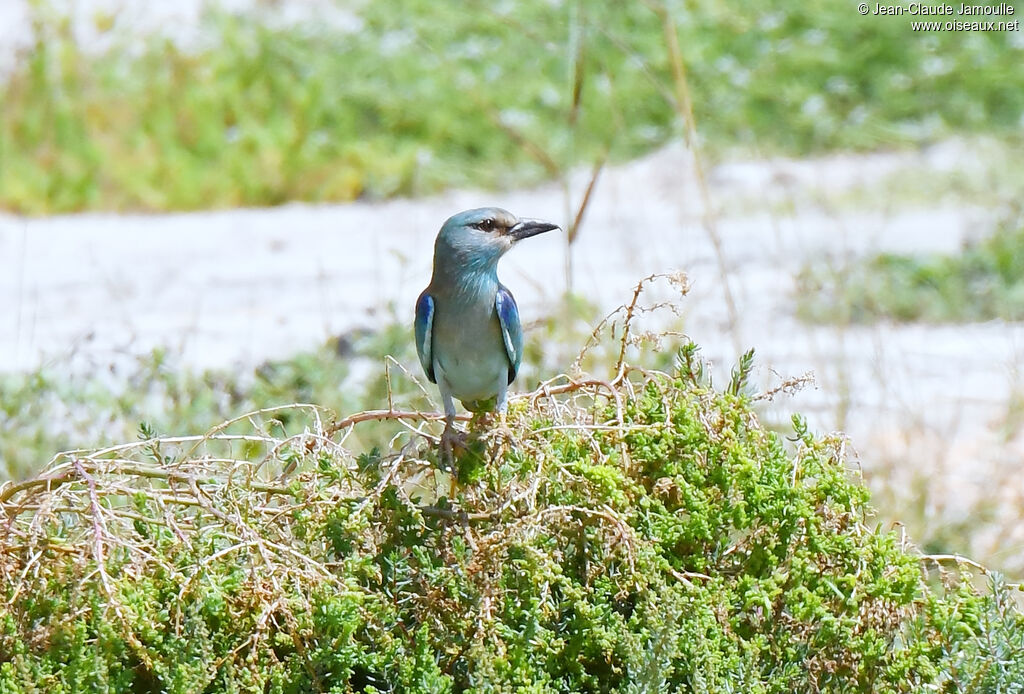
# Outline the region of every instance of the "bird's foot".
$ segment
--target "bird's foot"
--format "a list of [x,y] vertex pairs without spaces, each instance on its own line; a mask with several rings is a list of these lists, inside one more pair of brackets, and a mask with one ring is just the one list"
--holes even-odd
[[467,442],[467,434],[457,429],[452,425],[448,424],[441,436],[440,440],[441,462],[443,467],[450,470],[453,466],[456,452],[460,452],[465,450]]

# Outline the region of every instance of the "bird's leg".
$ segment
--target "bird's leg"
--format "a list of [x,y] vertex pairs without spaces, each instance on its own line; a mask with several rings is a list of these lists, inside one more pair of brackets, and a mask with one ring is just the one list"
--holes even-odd
[[507,395],[508,383],[505,375],[503,374],[498,386],[496,410],[498,421],[497,425],[492,428],[492,436],[497,440],[502,439],[510,443],[514,440],[513,433],[507,424]]
[[450,473],[448,496],[450,500],[455,498],[457,493],[458,473],[454,464],[455,460],[454,451],[455,447],[465,448],[466,435],[455,428],[454,423],[456,412],[453,396],[445,379],[441,378],[437,381],[443,402],[445,413],[445,428],[440,440],[441,467]]
[[445,414],[445,428],[440,440],[441,457],[443,465],[451,467],[454,461],[454,446],[464,447],[465,443],[465,435],[454,427],[454,419],[456,415],[456,411],[453,397],[444,379],[437,379],[444,406]]

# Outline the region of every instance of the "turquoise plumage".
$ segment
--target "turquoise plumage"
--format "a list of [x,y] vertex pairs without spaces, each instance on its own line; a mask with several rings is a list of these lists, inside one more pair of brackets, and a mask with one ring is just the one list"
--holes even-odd
[[438,386],[445,407],[446,427],[441,444],[450,451],[456,398],[472,411],[496,410],[503,414],[507,405],[507,389],[516,377],[522,360],[523,334],[517,305],[511,292],[497,279],[497,264],[501,257],[519,241],[558,228],[554,223],[519,218],[500,208],[479,208],[455,214],[445,222],[436,238],[432,279],[416,301],[414,329],[417,350],[422,367],[429,380]]

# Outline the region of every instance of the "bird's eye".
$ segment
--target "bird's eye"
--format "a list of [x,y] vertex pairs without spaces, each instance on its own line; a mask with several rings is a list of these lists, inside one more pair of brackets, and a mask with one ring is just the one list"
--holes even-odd
[[493,231],[495,228],[495,220],[488,218],[482,221],[477,225],[480,230],[487,232]]

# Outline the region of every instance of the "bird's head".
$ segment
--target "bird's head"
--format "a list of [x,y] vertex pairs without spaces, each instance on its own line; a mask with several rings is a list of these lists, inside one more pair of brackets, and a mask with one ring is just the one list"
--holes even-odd
[[558,228],[557,224],[531,219],[519,219],[504,209],[496,208],[477,208],[464,211],[450,217],[441,228],[435,246],[435,267],[438,262],[453,262],[464,268],[471,267],[482,269],[495,267],[499,258],[521,240]]

